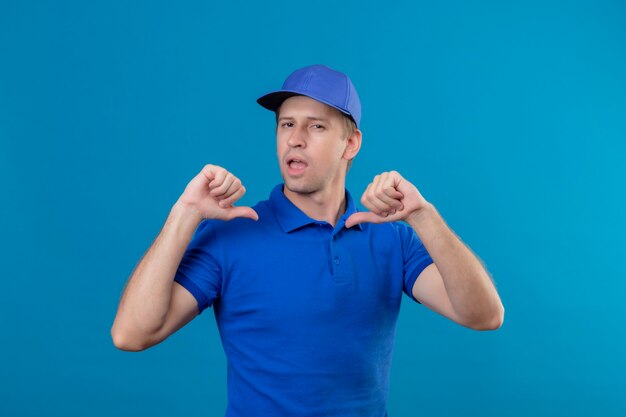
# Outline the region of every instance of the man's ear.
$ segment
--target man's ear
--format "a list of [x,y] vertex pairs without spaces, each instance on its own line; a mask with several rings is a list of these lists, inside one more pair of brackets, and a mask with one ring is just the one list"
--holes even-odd
[[362,141],[362,133],[359,129],[355,129],[351,135],[346,138],[346,148],[343,154],[343,158],[347,160],[352,160],[358,153],[360,149]]

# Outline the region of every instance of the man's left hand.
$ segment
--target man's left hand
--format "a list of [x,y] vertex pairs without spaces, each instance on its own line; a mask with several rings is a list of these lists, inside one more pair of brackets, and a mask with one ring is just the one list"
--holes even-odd
[[353,214],[346,220],[345,224],[348,228],[363,222],[376,223],[392,222],[401,220],[405,220],[412,214],[418,212],[429,204],[420,193],[415,186],[405,179],[397,171],[391,171],[377,175],[374,179],[368,186],[361,198],[361,204],[371,211],[369,212],[358,212]]

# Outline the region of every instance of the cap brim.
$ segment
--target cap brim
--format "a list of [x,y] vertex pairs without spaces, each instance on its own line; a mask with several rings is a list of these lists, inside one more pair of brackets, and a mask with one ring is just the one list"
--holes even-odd
[[257,103],[268,110],[275,111],[279,108],[283,101],[290,97],[303,94],[297,92],[284,90],[279,91],[271,92],[257,99]]
[[276,111],[286,99],[298,95],[300,95],[308,97],[325,104],[336,109],[350,117],[354,121],[353,116],[349,113],[333,104],[319,98],[315,97],[299,92],[287,90],[280,90],[273,92],[269,93],[257,99],[257,103],[263,107],[267,109],[272,111]]

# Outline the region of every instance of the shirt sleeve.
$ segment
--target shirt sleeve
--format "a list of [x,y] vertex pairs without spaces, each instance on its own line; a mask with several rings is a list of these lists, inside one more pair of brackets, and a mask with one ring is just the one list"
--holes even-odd
[[433,262],[431,257],[416,233],[411,227],[403,223],[398,223],[400,237],[402,246],[404,266],[404,282],[403,291],[413,300],[420,304],[422,303],[413,296],[412,291],[415,282],[422,271]]
[[215,256],[217,248],[214,229],[209,221],[205,220],[198,227],[184,254],[180,264],[176,272],[174,280],[185,288],[197,299],[199,314],[205,309],[213,304],[220,294],[222,281],[221,267],[217,261]]

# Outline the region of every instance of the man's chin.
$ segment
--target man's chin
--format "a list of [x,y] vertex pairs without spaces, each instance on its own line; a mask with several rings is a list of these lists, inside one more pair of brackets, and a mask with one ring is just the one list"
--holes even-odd
[[287,178],[283,177],[284,183],[286,189],[293,193],[304,194],[310,194],[314,192],[315,188],[311,184],[307,184],[287,177]]

